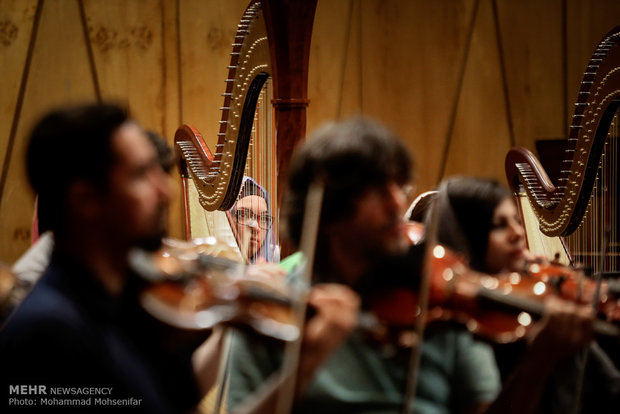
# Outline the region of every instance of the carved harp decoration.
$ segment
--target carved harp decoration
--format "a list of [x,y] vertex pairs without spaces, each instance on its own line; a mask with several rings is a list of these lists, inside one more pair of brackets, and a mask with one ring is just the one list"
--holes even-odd
[[575,107],[566,147],[562,170],[554,185],[538,160],[529,150],[519,147],[510,150],[506,158],[506,172],[509,183],[516,194],[525,193],[542,233],[550,237],[562,236],[573,240],[567,240],[568,248],[574,260],[576,255],[580,263],[587,262],[594,263],[594,257],[599,255],[602,236],[605,227],[616,224],[618,190],[617,163],[617,113],[620,102],[620,25],[606,35],[595,50],[585,72]]
[[[297,142],[304,137],[306,124],[308,55],[316,0],[255,0],[250,2],[238,26],[232,50],[217,141],[214,151],[210,150],[199,131],[191,125],[182,125],[175,134],[175,145],[181,156],[181,172],[185,186],[194,186],[200,204],[205,211],[227,211],[234,205],[249,163],[270,163],[269,175],[274,187],[267,190],[276,203],[272,212],[277,215],[288,161]],[[252,143],[259,127],[270,142],[270,150]],[[189,213],[186,200],[186,237],[190,235]],[[257,103],[266,114],[263,119],[256,115]]]
[[175,135],[175,143],[187,166],[187,171],[193,180],[198,192],[200,204],[208,211],[230,209],[236,200],[245,166],[253,119],[258,95],[265,81],[270,77],[271,69],[268,43],[264,20],[261,13],[260,3],[255,2],[247,8],[239,25],[233,46],[223,105],[217,144],[214,153],[210,151],[200,133],[194,128],[188,125],[182,126]]

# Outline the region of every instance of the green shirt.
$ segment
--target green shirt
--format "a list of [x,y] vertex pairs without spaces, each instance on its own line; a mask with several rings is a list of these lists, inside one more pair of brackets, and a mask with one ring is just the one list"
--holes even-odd
[[[400,413],[408,370],[409,352],[404,352],[390,356],[383,356],[379,349],[365,341],[357,331],[343,344],[319,370],[300,401],[296,403],[294,413],[339,413]],[[429,328],[425,334],[422,350],[416,395],[414,403],[415,412],[421,414],[436,414],[457,412],[478,403],[494,401],[500,389],[500,379],[491,347],[474,339],[468,331],[445,327],[436,329]],[[229,407],[234,407],[250,395],[271,375],[280,367],[282,347],[276,343],[242,333],[236,333],[232,345],[230,370]]]
[[[383,358],[375,348],[368,344],[358,334],[354,334],[332,356],[318,372],[301,401],[296,406],[295,413],[400,413],[407,373],[408,359],[406,354]],[[479,402],[491,402],[499,393],[500,381],[491,350],[486,344],[475,341],[468,332],[448,329],[428,333],[423,344],[418,384],[414,406],[417,413],[431,414],[450,413],[452,408],[463,409]],[[229,406],[233,407],[260,386],[279,366],[280,356],[278,350],[242,334],[236,334],[233,344],[229,396]]]

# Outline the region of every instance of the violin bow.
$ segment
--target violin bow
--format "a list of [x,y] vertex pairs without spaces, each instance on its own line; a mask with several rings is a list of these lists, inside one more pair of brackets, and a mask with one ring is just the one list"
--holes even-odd
[[220,414],[225,393],[228,386],[229,373],[230,353],[232,342],[232,332],[230,329],[222,328],[224,332],[220,332],[223,337],[221,345],[222,355],[219,363],[217,379],[215,384],[219,384],[215,397],[215,400],[213,408],[213,414]]
[[[216,393],[212,413],[219,414],[222,412],[222,407],[225,395],[227,390],[230,373],[230,357],[234,331],[226,327],[223,327],[222,351],[216,383],[219,384]],[[239,247],[239,252],[244,264],[249,266],[250,262],[247,248],[251,234],[248,232],[244,232],[243,235],[239,235],[233,220],[231,212],[227,210],[226,216],[235,238]]]
[[428,226],[425,226],[425,245],[424,262],[418,295],[418,306],[420,311],[415,324],[416,343],[412,348],[410,354],[408,372],[403,401],[402,414],[411,414],[415,396],[419,371],[422,344],[424,336],[425,322],[429,304],[431,273],[434,249],[437,244],[437,237],[439,221],[439,209],[441,204],[442,196],[448,203],[446,186],[442,185],[438,191],[439,199],[432,203],[429,212],[429,221]]
[[[222,327],[223,331],[222,349],[222,353],[218,370],[216,384],[219,384],[216,393],[212,413],[219,414],[222,412],[222,406],[227,389],[230,373],[230,366],[231,350],[234,332],[231,328]],[[238,245],[241,257],[245,265],[249,265],[250,263],[246,248],[249,244],[250,232],[244,232],[242,241],[239,236],[230,211],[226,211],[226,216],[230,225]]]
[[[310,286],[312,276],[314,259],[324,191],[324,183],[322,179],[316,179],[310,184],[306,198],[300,245],[300,249],[305,260],[302,281],[305,286]],[[307,306],[307,300],[298,300],[293,303],[293,309],[300,332],[299,337],[285,346],[281,375],[283,379],[276,405],[276,414],[289,414],[293,405],[303,332],[303,328]]]

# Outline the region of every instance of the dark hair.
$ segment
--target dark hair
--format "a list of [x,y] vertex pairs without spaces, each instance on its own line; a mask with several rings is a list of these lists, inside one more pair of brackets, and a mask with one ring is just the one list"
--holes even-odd
[[37,123],[32,132],[26,150],[26,162],[27,176],[33,189],[39,196],[39,215],[40,227],[57,232],[65,224],[67,189],[78,180],[85,180],[102,189],[106,188],[109,169],[114,162],[114,155],[111,145],[111,139],[114,132],[119,126],[128,120],[128,112],[119,106],[108,104],[88,104],[79,106],[68,107],[55,110],[46,115]]
[[157,152],[159,162],[166,173],[170,173],[177,162],[177,156],[173,148],[167,142],[165,138],[154,131],[150,130],[146,130],[146,134],[155,147]]
[[294,244],[299,245],[306,195],[311,182],[316,179],[322,179],[325,185],[321,215],[321,225],[339,221],[353,213],[357,201],[365,189],[385,185],[390,179],[402,185],[410,180],[413,161],[401,141],[390,131],[378,123],[363,118],[355,118],[348,121],[333,123],[321,128],[297,150],[291,162],[288,180],[288,186],[283,206],[283,222],[286,234]]
[[492,226],[494,212],[498,205],[504,200],[511,197],[510,191],[495,180],[475,178],[457,177],[444,181],[440,186],[439,199],[438,241],[447,245],[468,256],[473,270],[485,271],[485,259],[488,246],[488,236]]

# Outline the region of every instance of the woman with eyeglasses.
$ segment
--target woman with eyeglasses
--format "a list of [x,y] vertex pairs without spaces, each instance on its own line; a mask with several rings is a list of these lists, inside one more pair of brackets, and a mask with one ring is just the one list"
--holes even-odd
[[273,230],[273,218],[269,204],[269,196],[266,190],[250,177],[244,177],[240,192],[237,201],[230,211],[237,240],[241,250],[249,263],[264,262],[275,262],[279,260],[279,255]]

